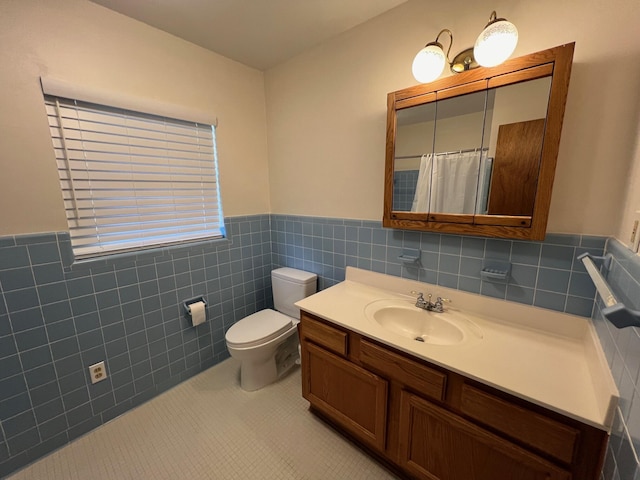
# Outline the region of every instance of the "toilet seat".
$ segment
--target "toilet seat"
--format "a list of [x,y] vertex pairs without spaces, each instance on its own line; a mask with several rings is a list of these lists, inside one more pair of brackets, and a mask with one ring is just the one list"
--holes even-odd
[[265,309],[248,316],[242,319],[229,328],[225,336],[226,341],[228,346],[238,348],[246,348],[251,347],[265,343],[279,336],[284,333],[292,327],[292,318],[274,310],[270,309]]

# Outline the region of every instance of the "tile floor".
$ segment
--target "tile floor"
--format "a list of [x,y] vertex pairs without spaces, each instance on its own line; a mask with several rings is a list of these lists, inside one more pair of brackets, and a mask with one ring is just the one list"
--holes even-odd
[[365,479],[369,480],[397,478],[309,412],[308,403],[300,395],[300,368],[278,382],[255,392],[246,392],[240,389],[238,379],[239,364],[233,359],[228,359],[141,406],[121,416],[11,476],[7,480],[45,480],[212,479]]

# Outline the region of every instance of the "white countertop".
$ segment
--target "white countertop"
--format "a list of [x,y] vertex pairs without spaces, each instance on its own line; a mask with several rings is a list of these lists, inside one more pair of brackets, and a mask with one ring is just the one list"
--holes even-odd
[[[618,392],[590,319],[468,293],[438,286],[348,267],[345,281],[297,302],[298,307],[312,314],[420,358],[585,423],[610,432],[614,413],[618,400]],[[483,339],[455,345],[437,345],[419,342],[390,332],[365,315],[365,307],[372,302],[384,299],[407,299],[412,290],[452,299],[444,310],[461,311],[482,330]]]

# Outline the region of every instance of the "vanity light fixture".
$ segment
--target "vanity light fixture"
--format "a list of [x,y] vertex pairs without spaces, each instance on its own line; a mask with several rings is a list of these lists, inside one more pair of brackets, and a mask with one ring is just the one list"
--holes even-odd
[[[427,83],[432,81],[439,77],[444,69],[445,63],[449,63],[448,57],[453,43],[453,35],[449,29],[442,29],[439,33],[434,41],[429,43],[417,53],[413,61],[412,68],[412,72],[415,78],[421,83]],[[437,41],[443,33],[447,33],[450,38],[449,47],[446,56],[443,50],[442,44]]]
[[[448,60],[453,41],[452,31],[445,29],[441,30],[434,41],[429,43],[417,53],[413,61],[412,68],[413,75],[418,82],[425,83],[433,81],[442,74],[445,64],[449,64],[452,73],[459,73],[482,66],[489,67],[498,65],[506,60],[514,52],[518,39],[518,32],[515,25],[503,18],[498,18],[494,10],[490,16],[489,22],[478,37],[473,48],[466,49],[457,54],[452,61]],[[449,48],[445,54],[439,39],[443,33],[447,33],[450,38]]]
[[481,66],[490,67],[497,66],[506,60],[514,51],[518,41],[518,32],[515,25],[503,18],[497,18],[495,10],[491,14],[489,22],[476,40],[473,51],[475,59]]

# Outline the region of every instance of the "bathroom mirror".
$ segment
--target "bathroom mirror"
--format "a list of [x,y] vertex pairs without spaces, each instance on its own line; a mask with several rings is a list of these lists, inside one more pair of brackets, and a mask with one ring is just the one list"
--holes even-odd
[[574,47],[573,43],[507,61],[498,67],[477,69],[431,83],[393,92],[388,95],[387,139],[385,182],[385,201],[383,223],[386,227],[535,240],[544,238]]

